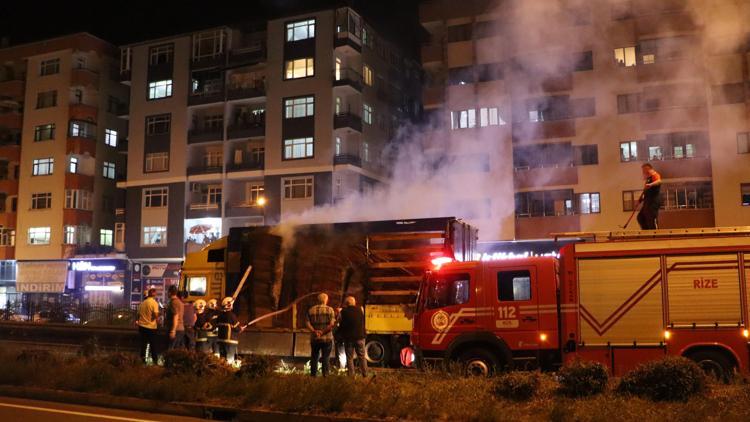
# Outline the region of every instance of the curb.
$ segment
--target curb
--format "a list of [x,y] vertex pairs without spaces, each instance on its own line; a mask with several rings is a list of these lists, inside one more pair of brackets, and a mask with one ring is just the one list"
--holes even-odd
[[215,420],[234,421],[273,422],[281,420],[296,422],[351,422],[380,421],[380,419],[369,419],[353,417],[331,416],[273,411],[244,409],[196,403],[174,402],[164,402],[146,399],[127,397],[121,397],[98,393],[87,393],[57,390],[34,387],[22,387],[7,385],[0,385],[0,396],[92,406],[135,411],[167,414],[171,415]]

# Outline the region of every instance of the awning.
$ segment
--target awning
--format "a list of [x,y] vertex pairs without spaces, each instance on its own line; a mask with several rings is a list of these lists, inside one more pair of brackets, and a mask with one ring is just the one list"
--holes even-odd
[[65,286],[67,275],[68,265],[68,261],[50,261],[48,262],[17,262],[16,291],[22,293],[63,293]]

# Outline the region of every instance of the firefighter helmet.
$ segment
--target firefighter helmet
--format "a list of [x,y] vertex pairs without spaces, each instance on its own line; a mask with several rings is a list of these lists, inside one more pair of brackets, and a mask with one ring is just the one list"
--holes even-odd
[[221,303],[222,304],[222,308],[227,309],[232,309],[234,300],[232,297],[227,297],[223,299]]
[[218,303],[217,299],[213,298],[215,299],[210,299],[207,304],[208,308],[214,310],[218,308],[217,303]]
[[206,302],[200,298],[193,303],[194,308],[199,312],[204,310],[206,306]]

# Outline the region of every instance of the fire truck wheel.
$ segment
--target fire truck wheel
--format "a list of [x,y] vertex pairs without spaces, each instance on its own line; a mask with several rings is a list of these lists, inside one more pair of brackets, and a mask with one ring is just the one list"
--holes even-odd
[[713,377],[718,380],[724,382],[728,382],[733,371],[734,365],[722,352],[707,350],[690,353],[687,357],[694,361],[705,371],[707,375]]
[[387,342],[381,337],[369,337],[365,345],[365,348],[368,364],[374,366],[384,366],[387,364],[390,354],[389,348]]
[[499,363],[495,355],[488,350],[476,348],[477,349],[470,349],[460,355],[459,360],[465,367],[467,375],[472,376],[478,376],[487,377],[493,374]]

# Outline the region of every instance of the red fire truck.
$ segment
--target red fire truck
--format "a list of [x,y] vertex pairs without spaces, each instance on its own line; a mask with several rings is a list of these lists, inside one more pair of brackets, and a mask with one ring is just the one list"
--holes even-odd
[[421,285],[411,339],[418,363],[433,359],[448,359],[462,361],[473,374],[488,374],[498,367],[553,367],[577,358],[602,362],[616,375],[621,375],[640,363],[671,354],[689,357],[718,377],[727,378],[735,369],[746,374],[750,363],[748,336],[748,308],[750,301],[747,274],[750,267],[750,227],[733,228],[666,230],[635,232],[579,233],[557,235],[578,237],[582,240],[564,246],[558,257],[537,257],[481,262],[450,262],[435,259],[436,268],[429,272]]

